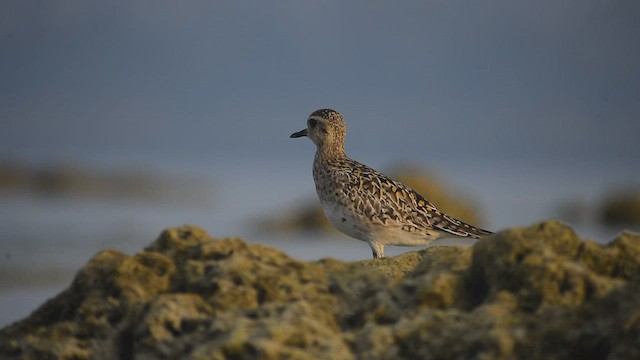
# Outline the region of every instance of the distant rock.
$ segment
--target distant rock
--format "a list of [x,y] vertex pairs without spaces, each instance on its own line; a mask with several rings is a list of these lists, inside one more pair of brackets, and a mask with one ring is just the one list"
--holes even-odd
[[329,259],[313,262],[297,261],[275,249],[259,245],[249,245],[238,239],[217,240],[195,227],[170,228],[141,253],[131,257],[115,250],[101,251],[80,270],[69,288],[40,307],[30,317],[0,330],[0,358],[5,359],[411,359],[640,359],[640,236],[624,233],[605,246],[579,239],[571,229],[554,221],[523,228],[514,228],[478,241],[474,247],[433,247],[393,257],[348,263]]
[[602,204],[600,212],[600,218],[603,224],[609,226],[640,226],[640,190],[636,191],[619,191],[608,196]]
[[94,197],[101,198],[169,202],[173,203],[204,204],[208,202],[206,194],[210,192],[210,184],[206,181],[197,177],[168,176],[141,169],[96,169],[76,165],[62,164],[36,165],[7,161],[0,161],[0,190],[18,193],[26,193],[39,196],[52,198],[75,197]]
[[[415,166],[399,166],[388,172],[389,176],[408,185],[425,197],[442,211],[465,222],[478,226],[482,226],[485,220],[481,215],[477,205],[469,200],[470,196],[462,196],[457,192],[452,190],[447,186],[445,181],[432,172],[427,171]],[[302,204],[289,211],[284,211],[284,216],[263,219],[258,226],[261,230],[273,232],[317,231],[322,232],[337,231],[330,224],[324,215],[317,198],[308,203]]]

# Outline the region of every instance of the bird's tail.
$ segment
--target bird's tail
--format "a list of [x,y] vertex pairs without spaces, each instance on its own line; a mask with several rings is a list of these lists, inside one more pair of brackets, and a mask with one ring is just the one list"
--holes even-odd
[[445,214],[442,214],[442,217],[447,220],[440,224],[438,224],[435,226],[449,233],[461,237],[469,237],[479,239],[490,235],[494,233],[490,231],[477,227],[476,227],[464,222],[454,218]]

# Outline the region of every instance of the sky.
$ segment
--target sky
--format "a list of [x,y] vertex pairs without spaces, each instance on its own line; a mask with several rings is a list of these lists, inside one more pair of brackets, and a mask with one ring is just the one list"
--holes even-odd
[[640,3],[633,1],[530,2],[522,1],[400,1],[260,1],[75,1],[52,2],[7,0],[0,3],[0,109],[1,113],[0,158],[46,161],[67,160],[87,161],[159,158],[169,161],[210,157],[296,161],[309,158],[312,148],[293,147],[286,137],[304,126],[307,115],[318,108],[331,107],[344,114],[349,129],[348,148],[360,157],[389,160],[418,157],[426,162],[475,156],[479,162],[537,158],[594,164],[613,161],[634,164],[640,154]]

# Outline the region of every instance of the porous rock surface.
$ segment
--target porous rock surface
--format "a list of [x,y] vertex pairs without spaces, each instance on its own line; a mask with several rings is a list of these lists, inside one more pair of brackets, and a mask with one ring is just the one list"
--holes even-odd
[[92,258],[78,273],[69,288],[41,306],[30,317],[0,330],[0,359],[454,359],[640,359],[640,236],[624,233],[605,246],[579,239],[571,229],[555,221],[524,228],[509,229],[479,241],[472,247],[433,247],[389,258],[348,263],[329,259],[313,262],[298,261],[273,248],[247,244],[238,239],[216,240],[197,227],[168,228],[155,242],[133,257],[114,250],[104,250]]

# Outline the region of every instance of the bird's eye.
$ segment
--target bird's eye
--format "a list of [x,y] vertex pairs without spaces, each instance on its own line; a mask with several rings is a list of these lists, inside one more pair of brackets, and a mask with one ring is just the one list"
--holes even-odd
[[314,119],[311,119],[308,121],[309,127],[314,128],[318,123],[318,121]]

